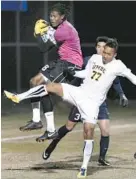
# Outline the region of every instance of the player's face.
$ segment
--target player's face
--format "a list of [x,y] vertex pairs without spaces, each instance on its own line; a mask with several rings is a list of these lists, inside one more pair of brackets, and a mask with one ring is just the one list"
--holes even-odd
[[114,57],[115,59],[116,55],[115,49],[107,46],[105,46],[104,49],[102,56],[103,57],[103,61],[106,63],[107,63],[113,60]]
[[60,15],[59,12],[55,11],[51,11],[50,16],[50,22],[52,26],[52,27],[56,27],[63,21],[64,15]]
[[104,50],[104,47],[106,43],[104,42],[98,42],[96,47],[96,51],[98,55],[102,55]]

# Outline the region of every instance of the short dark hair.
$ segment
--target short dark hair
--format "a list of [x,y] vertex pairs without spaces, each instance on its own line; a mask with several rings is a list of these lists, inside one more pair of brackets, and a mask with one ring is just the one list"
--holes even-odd
[[60,15],[64,15],[64,19],[67,19],[68,15],[69,17],[70,12],[69,8],[67,8],[69,7],[64,4],[59,2],[59,3],[54,4],[51,8],[50,11],[50,12],[53,11],[57,11]]
[[107,46],[111,48],[114,48],[117,53],[118,49],[118,45],[119,46],[116,38],[109,38],[108,41],[107,41],[105,46]]
[[95,45],[96,47],[99,42],[103,42],[107,43],[108,39],[108,37],[106,36],[101,36],[97,37]]

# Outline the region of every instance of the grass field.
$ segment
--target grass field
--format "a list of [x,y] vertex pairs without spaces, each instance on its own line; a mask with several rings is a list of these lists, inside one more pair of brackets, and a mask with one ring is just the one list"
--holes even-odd
[[[24,125],[27,121],[31,119],[31,107],[24,103],[19,105],[15,106],[8,101],[2,103],[2,127],[1,131],[2,141],[2,158],[1,156],[2,166],[1,168],[2,172],[2,179],[34,179],[32,178],[41,179],[76,179],[76,176],[81,165],[82,159],[83,138],[82,133],[82,124],[78,124],[74,131],[70,133],[60,142],[50,158],[46,162],[42,159],[41,155],[44,149],[48,146],[50,141],[47,141],[43,143],[36,143],[35,138],[43,133],[44,129],[36,131],[26,132],[20,132],[18,128],[22,125]],[[136,103],[130,102],[129,107],[124,109],[114,104],[109,104],[111,116],[111,132],[110,147],[108,153],[107,158],[111,163],[111,167],[101,167],[97,165],[98,156],[99,152],[99,143],[100,133],[98,127],[96,127],[95,136],[95,143],[94,152],[90,163],[88,169],[88,175],[87,179],[136,179],[136,159],[134,159],[133,155],[136,151]],[[60,105],[56,110],[56,120],[55,120],[57,128],[65,123],[67,118],[68,112],[68,108],[64,107],[64,105]],[[46,128],[43,116],[42,114],[42,120]]]

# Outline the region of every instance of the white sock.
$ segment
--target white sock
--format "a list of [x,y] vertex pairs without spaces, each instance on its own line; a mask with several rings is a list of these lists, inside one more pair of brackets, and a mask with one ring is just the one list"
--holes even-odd
[[16,95],[18,96],[20,101],[24,100],[25,99],[37,97],[42,97],[48,94],[47,89],[46,91],[46,86],[44,85],[41,85],[34,87],[27,91],[23,93]]
[[94,140],[84,140],[84,145],[83,158],[83,162],[81,168],[87,169],[89,161],[91,157],[93,149]]
[[32,117],[33,122],[39,122],[40,120],[40,102],[39,101],[37,102],[33,102],[32,105],[33,115],[33,119]]
[[55,130],[54,117],[54,112],[49,112],[45,113],[47,127],[47,131],[52,132],[56,131]]

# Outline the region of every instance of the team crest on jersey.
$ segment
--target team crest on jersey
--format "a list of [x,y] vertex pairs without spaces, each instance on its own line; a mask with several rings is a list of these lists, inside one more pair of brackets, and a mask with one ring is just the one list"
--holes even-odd
[[94,70],[98,70],[103,73],[105,73],[106,69],[102,66],[98,65],[94,63],[92,69]]

